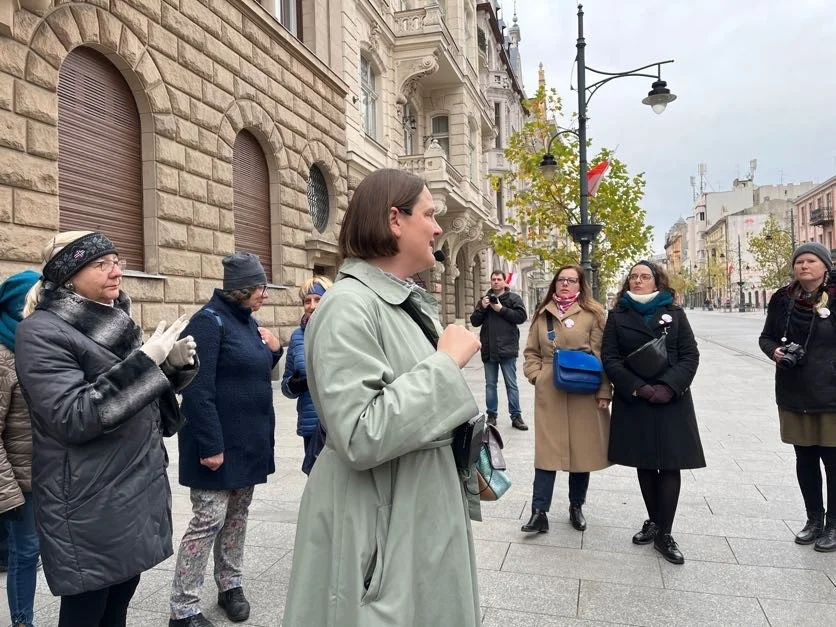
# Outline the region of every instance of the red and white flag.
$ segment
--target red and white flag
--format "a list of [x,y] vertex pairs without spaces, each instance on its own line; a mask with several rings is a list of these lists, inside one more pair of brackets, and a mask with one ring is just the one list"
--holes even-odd
[[603,160],[588,170],[587,174],[588,184],[588,194],[590,197],[595,196],[602,180],[609,166],[609,160]]

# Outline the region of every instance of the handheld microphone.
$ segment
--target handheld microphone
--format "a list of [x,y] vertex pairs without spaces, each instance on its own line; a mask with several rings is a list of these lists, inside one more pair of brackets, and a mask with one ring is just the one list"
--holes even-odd
[[444,262],[446,258],[446,254],[441,250],[436,250],[433,254],[434,257],[437,262]]

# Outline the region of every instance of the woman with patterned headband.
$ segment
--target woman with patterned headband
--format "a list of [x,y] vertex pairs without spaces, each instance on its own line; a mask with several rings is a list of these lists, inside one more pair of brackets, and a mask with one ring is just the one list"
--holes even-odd
[[315,276],[305,281],[300,289],[304,312],[298,328],[292,333],[287,352],[285,370],[282,379],[282,392],[287,398],[297,398],[297,434],[303,438],[305,453],[301,470],[308,475],[324,445],[324,438],[318,415],[308,388],[304,354],[304,337],[306,328],[311,316],[317,308],[322,297],[333,284],[327,277]]
[[27,296],[23,320],[16,328],[16,368],[32,420],[33,460],[32,484],[44,572],[51,592],[61,597],[59,627],[86,625],[125,626],[128,605],[143,573],[172,555],[171,492],[166,473],[167,458],[162,437],[171,434],[183,423],[174,393],[186,386],[195,374],[195,345],[191,337],[177,339],[187,321],[184,317],[167,327],[163,320],[152,337],[143,344],[142,331],[130,316],[130,299],[121,289],[123,263],[114,244],[103,233],[67,232],[54,236],[44,248],[43,280],[34,285]]

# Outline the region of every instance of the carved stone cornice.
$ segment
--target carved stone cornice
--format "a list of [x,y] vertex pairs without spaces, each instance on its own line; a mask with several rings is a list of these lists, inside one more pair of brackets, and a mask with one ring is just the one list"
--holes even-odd
[[397,62],[396,67],[397,82],[400,85],[396,101],[399,104],[405,104],[416,92],[419,81],[424,77],[433,74],[439,70],[438,56],[434,53],[423,57],[408,59]]

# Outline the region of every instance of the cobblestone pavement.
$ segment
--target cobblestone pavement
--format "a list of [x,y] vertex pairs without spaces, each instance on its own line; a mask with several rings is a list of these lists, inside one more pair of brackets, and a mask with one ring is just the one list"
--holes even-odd
[[[665,625],[729,624],[740,625],[836,625],[836,554],[822,554],[793,543],[793,535],[804,523],[804,507],[795,481],[793,448],[780,442],[773,390],[773,367],[757,348],[763,313],[728,313],[688,311],[700,345],[701,364],[693,389],[708,468],[683,473],[682,494],[673,532],[687,560],[683,566],[674,566],[661,559],[650,546],[637,547],[629,540],[646,517],[634,470],[618,466],[593,474],[585,510],[589,528],[581,534],[568,525],[567,475],[558,474],[549,533],[532,536],[520,533],[520,524],[527,518],[533,473],[533,432],[511,430],[502,390],[500,420],[513,487],[499,502],[484,505],[485,522],[473,524],[477,545],[484,624],[496,627],[537,627],[590,624]],[[300,471],[303,443],[295,434],[295,405],[277,393],[276,474],[256,489],[247,537],[245,590],[253,605],[249,626],[280,625],[290,566],[297,510],[306,479]],[[131,607],[129,625],[166,625],[173,558],[144,575]],[[175,538],[178,542],[191,513],[187,490],[177,485],[176,446],[170,446]],[[38,584],[36,624],[45,627],[56,624],[58,604],[41,577]],[[216,590],[209,570],[204,596],[204,613],[219,625],[227,625],[215,604]],[[483,369],[477,357],[466,369],[466,376],[480,402],[484,399]],[[533,423],[533,389],[521,378],[522,405],[526,419]],[[0,623],[8,623],[7,608],[3,605]]]

